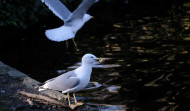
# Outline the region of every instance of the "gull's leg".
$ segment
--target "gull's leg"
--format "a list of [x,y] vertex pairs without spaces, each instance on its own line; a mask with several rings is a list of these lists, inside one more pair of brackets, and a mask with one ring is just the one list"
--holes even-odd
[[66,39],[66,49],[68,49],[68,41]]
[[79,50],[75,41],[73,37],[72,40],[74,44],[75,50],[78,51],[79,51]]
[[76,101],[75,93],[73,93],[73,97],[74,97],[75,104],[77,104],[77,99]]
[[73,93],[73,96],[75,101],[75,105],[79,106],[84,104],[85,103],[77,102],[75,95],[75,93]]
[[68,92],[67,94],[69,105],[70,106],[71,105],[70,102],[70,97]]
[[72,104],[70,102],[70,96],[68,92],[67,94],[68,100],[70,108],[73,109],[77,106]]

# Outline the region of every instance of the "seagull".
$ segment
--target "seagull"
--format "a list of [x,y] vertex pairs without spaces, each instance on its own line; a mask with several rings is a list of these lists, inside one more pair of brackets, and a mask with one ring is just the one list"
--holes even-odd
[[[73,109],[78,106],[83,105],[83,103],[81,103],[77,102],[75,95],[75,92],[79,91],[85,88],[88,84],[89,83],[92,71],[92,66],[96,64],[100,64],[102,61],[102,59],[96,57],[95,55],[91,54],[85,54],[82,58],[82,63],[80,67],[76,68],[76,69],[65,73],[57,77],[47,80],[44,85],[43,85],[39,87],[39,91],[44,91],[42,90],[50,89],[60,91],[62,91],[62,93],[67,93],[68,101],[70,108]],[[75,104],[71,104],[70,101],[70,97],[69,93],[73,93],[73,97],[74,97]]]
[[[64,4],[59,0],[41,0],[43,4],[44,2],[54,14],[62,20],[63,20],[64,23],[65,24],[57,28],[51,29],[49,29],[45,31],[45,34],[49,40],[60,42],[63,41],[70,39],[72,39],[73,42],[76,49],[78,50],[76,43],[74,39],[75,36],[78,30],[82,28],[83,25],[93,17],[86,13],[89,8],[95,3],[99,1],[100,0],[83,0],[81,4],[72,12],[71,13]],[[67,47],[68,47],[68,43],[66,42]]]

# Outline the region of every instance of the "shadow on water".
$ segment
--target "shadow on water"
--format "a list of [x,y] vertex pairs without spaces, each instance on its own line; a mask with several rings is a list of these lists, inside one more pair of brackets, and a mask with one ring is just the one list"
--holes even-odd
[[[31,76],[41,81],[48,79],[66,71],[71,70],[79,66],[81,63],[76,63],[84,53],[89,52],[106,59],[104,65],[94,66],[95,67],[92,74],[91,82],[87,89],[78,93],[78,99],[87,103],[95,105],[101,110],[113,110],[144,111],[188,111],[190,108],[189,99],[190,101],[190,61],[189,57],[190,47],[190,34],[188,31],[190,28],[190,11],[188,3],[168,11],[168,15],[161,16],[155,15],[138,17],[128,14],[121,17],[123,18],[116,18],[112,17],[103,19],[104,18],[97,14],[97,22],[91,20],[92,24],[88,23],[84,27],[79,33],[76,42],[77,40],[80,50],[80,52],[73,54],[72,52],[65,49],[64,43],[56,43],[50,42],[44,38],[42,41],[30,41],[24,40],[28,47],[34,46],[30,50],[26,51],[25,55],[20,55],[23,57],[30,56],[30,58],[23,60],[31,65],[26,65],[26,63],[17,63],[17,67],[27,73],[31,73]],[[5,51],[9,54],[13,54],[9,51]],[[173,12],[180,11],[180,14]],[[42,37],[42,30],[39,31]],[[24,46],[21,40],[21,47]],[[28,44],[36,44],[34,45],[28,46]],[[18,50],[21,52],[25,48]],[[43,66],[44,62],[48,65]],[[86,27],[94,27],[88,29]],[[11,51],[19,51],[14,49]],[[36,69],[33,69],[35,64]],[[37,50],[36,48],[41,48]]]

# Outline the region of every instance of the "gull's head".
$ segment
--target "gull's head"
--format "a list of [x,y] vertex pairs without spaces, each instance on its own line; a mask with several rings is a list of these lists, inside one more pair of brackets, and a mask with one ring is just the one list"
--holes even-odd
[[86,22],[93,18],[94,18],[94,17],[88,14],[84,14],[83,20]]
[[85,54],[82,58],[82,66],[84,64],[91,65],[96,64],[100,64],[101,63],[101,59],[97,58],[95,55],[91,54]]

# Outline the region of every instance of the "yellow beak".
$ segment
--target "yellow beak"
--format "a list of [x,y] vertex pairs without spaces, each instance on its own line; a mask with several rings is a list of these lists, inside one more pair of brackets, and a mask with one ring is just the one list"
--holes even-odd
[[101,61],[100,60],[102,59],[98,58],[95,60],[100,63]]
[[91,19],[94,19],[94,16],[91,16]]

